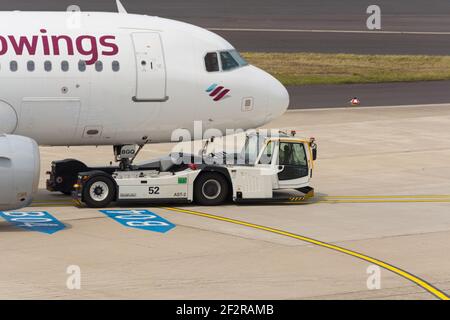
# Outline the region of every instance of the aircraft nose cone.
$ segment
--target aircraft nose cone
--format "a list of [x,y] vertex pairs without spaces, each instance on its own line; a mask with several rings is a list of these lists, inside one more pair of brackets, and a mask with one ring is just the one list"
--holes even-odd
[[276,79],[272,78],[270,81],[268,93],[269,95],[268,99],[269,103],[268,110],[268,118],[271,120],[278,118],[286,112],[289,106],[290,100],[289,94],[286,88]]

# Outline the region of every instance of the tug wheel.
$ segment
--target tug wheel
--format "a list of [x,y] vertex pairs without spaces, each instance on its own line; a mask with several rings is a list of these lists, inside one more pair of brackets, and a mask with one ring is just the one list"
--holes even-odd
[[87,182],[83,188],[83,198],[88,207],[95,208],[103,208],[108,206],[113,200],[116,192],[116,188],[113,182],[109,178],[102,176],[94,176]]
[[196,179],[194,189],[194,201],[200,205],[209,206],[214,206],[223,204],[227,200],[228,194],[228,183],[224,176],[220,174],[213,172],[209,172],[202,174]]

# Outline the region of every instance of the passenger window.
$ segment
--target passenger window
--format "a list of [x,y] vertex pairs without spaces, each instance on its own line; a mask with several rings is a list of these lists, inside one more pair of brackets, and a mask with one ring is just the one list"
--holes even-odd
[[48,72],[52,71],[52,65],[51,61],[45,61],[44,64],[44,70]]
[[61,69],[64,73],[65,72],[69,71],[69,62],[67,61],[62,61],[61,64]]
[[27,69],[30,73],[31,72],[35,71],[35,65],[34,61],[28,61],[27,64]]
[[16,72],[18,69],[18,65],[17,61],[11,61],[10,64],[10,69],[12,72]]
[[222,70],[227,71],[234,69],[239,67],[239,63],[235,60],[230,52],[226,51],[225,52],[221,52],[220,54],[222,66]]
[[103,65],[102,61],[97,61],[95,64],[95,68],[97,72],[99,72],[103,71]]
[[208,53],[205,57],[205,66],[207,71],[210,72],[215,72],[220,71],[218,59],[218,56],[216,52],[210,52],[212,53]]
[[113,61],[112,64],[112,69],[115,73],[116,72],[120,71],[120,63],[117,61]]
[[295,143],[285,143],[281,142],[280,145],[279,165],[296,166],[307,166],[307,161],[305,149],[303,144]]
[[269,142],[266,147],[260,158],[259,164],[271,164],[273,155],[273,145],[275,145],[271,142]]
[[80,60],[78,64],[79,71],[81,72],[85,72],[86,70],[86,62],[82,60]]

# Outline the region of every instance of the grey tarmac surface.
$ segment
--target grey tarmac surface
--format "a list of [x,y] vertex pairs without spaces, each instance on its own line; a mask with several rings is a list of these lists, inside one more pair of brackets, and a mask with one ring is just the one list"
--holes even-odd
[[255,31],[251,32],[245,31],[217,31],[213,30],[225,38],[230,40],[234,46],[241,51],[260,52],[299,52],[332,53],[373,54],[394,54],[437,55],[450,55],[450,33],[442,35],[416,34],[344,33],[335,32],[331,33],[325,32],[279,32],[271,31],[261,32]]
[[448,103],[450,100],[450,81],[431,81],[424,82],[367,84],[335,85],[312,85],[288,87],[291,100],[290,109],[332,108],[339,107],[346,107],[350,105],[350,101],[353,97],[357,97],[361,102],[360,107],[400,105],[419,104],[437,104]]
[[[282,4],[277,0],[239,0],[219,1],[197,0],[188,1],[180,0],[121,0],[130,13],[146,14],[177,19],[197,24],[206,27],[253,28],[310,29],[365,30],[366,8],[374,2],[369,0],[346,0],[337,2],[333,0],[283,0]],[[444,0],[414,1],[402,0],[393,1],[387,0],[380,0],[376,2],[382,9],[384,30],[401,31],[450,31],[450,5],[448,1]],[[29,10],[54,11],[63,10],[73,4],[79,5],[83,11],[116,11],[115,0],[43,0],[39,1],[31,0],[3,0],[0,5],[0,10]]]
[[[30,210],[46,210],[67,225],[67,229],[52,235],[21,231],[0,220],[0,249],[2,253],[0,268],[0,298],[10,299],[21,298],[60,299],[64,298],[213,299],[436,299],[433,294],[409,279],[385,269],[381,269],[381,290],[369,290],[367,286],[369,262],[302,240],[200,215],[152,206],[144,207],[176,224],[176,229],[164,234],[126,228],[95,210],[74,207],[67,197],[42,190]],[[316,136],[319,146],[319,159],[316,164],[313,183],[317,193],[315,201],[302,205],[259,205],[207,207],[185,206],[177,207],[274,228],[322,241],[381,260],[429,283],[444,296],[450,294],[450,154],[450,105],[414,107],[358,108],[291,111],[267,127],[298,129],[302,136]],[[46,148],[41,148],[42,166],[41,189],[45,182],[45,173],[52,160],[74,157],[93,165],[108,163],[112,156],[111,147]],[[68,265],[78,265],[81,269],[81,290],[68,290],[66,286]],[[147,159],[167,153],[173,147],[168,144],[146,146],[139,159]]]
[[[150,2],[141,0],[122,0],[130,13],[146,14],[176,19],[208,28],[237,28],[323,30],[345,30],[366,31],[367,8],[374,1],[366,0],[347,0],[343,1],[323,0],[286,0],[281,2],[277,0],[241,0],[219,1],[195,0],[191,1],[177,0],[154,0]],[[218,31],[241,51],[328,52],[412,54],[431,54],[448,55],[450,51],[450,35],[430,34],[426,35],[394,34],[350,34],[340,33],[240,32]],[[414,1],[403,0],[397,1],[382,0],[376,2],[382,8],[382,30],[387,31],[434,32],[450,32],[450,2],[446,0]],[[115,1],[111,0],[88,1],[84,0],[45,0],[41,1],[21,0],[3,0],[0,4],[0,10],[65,10],[70,4],[77,4],[85,11],[116,11]]]

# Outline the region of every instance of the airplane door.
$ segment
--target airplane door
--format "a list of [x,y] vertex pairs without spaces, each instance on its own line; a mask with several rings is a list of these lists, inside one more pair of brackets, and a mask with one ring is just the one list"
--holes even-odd
[[164,54],[161,39],[159,34],[154,32],[148,32],[144,33],[133,33],[132,36],[134,45],[137,71],[136,94],[132,99],[136,102],[161,102],[169,100],[166,93],[166,68],[164,58]]

